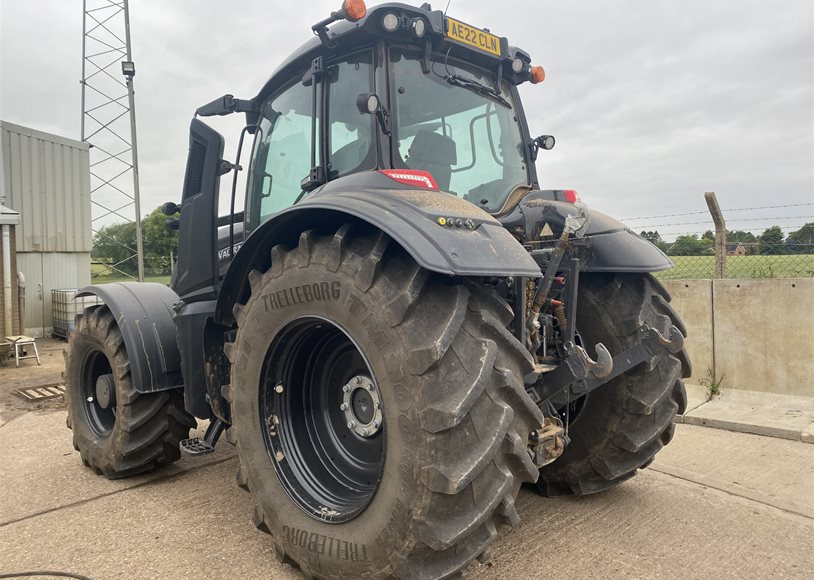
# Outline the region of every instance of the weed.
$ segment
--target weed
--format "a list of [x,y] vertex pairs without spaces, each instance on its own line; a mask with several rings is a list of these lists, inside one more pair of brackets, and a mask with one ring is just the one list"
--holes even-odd
[[725,377],[722,373],[721,377],[716,376],[712,368],[707,368],[707,378],[699,380],[700,384],[706,387],[707,391],[707,400],[709,401],[721,395],[722,389],[721,387]]

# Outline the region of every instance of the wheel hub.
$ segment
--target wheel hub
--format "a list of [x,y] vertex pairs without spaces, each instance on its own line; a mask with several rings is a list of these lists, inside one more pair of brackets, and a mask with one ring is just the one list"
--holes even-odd
[[366,438],[374,436],[380,430],[382,422],[381,400],[373,382],[368,376],[357,375],[342,387],[343,393],[343,401],[339,408],[344,412],[348,428],[358,435]]
[[112,374],[103,374],[98,377],[95,384],[96,403],[103,409],[108,409],[115,405],[115,386],[114,379]]

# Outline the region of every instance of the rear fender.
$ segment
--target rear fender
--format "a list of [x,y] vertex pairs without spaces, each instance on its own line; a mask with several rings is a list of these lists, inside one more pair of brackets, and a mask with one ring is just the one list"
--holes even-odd
[[183,387],[180,352],[177,345],[175,327],[173,321],[173,306],[178,300],[177,294],[166,286],[155,283],[111,283],[83,288],[76,296],[94,295],[101,298],[114,316],[123,338],[129,361],[133,385],[136,391],[146,393]]
[[[223,281],[215,316],[216,322],[227,327],[233,324],[232,307],[248,297],[248,273],[253,268],[267,269],[270,265],[270,250],[277,244],[295,246],[302,230],[314,228],[325,233],[334,231],[345,222],[360,222],[387,234],[427,270],[453,276],[541,276],[540,267],[523,247],[495,218],[468,202],[447,193],[412,188],[398,189],[391,180],[374,172],[344,178],[341,184],[328,184],[321,192],[278,214],[252,232],[236,255]],[[371,187],[380,177],[383,187]],[[450,220],[460,221],[460,225],[449,225]]]

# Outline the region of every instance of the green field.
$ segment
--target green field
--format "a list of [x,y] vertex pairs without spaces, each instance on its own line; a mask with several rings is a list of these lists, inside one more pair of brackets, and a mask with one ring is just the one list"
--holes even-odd
[[[794,254],[786,255],[726,256],[726,278],[776,278],[809,277],[814,276],[814,254]],[[715,277],[715,256],[669,256],[675,263],[675,268],[655,274],[658,279],[710,279]]]
[[[115,282],[122,282],[135,281],[135,278],[131,278],[116,272],[111,272],[101,264],[91,264],[91,276],[93,284],[99,284]],[[145,282],[154,282],[167,285],[170,281],[170,275],[161,275],[155,276],[145,275]]]

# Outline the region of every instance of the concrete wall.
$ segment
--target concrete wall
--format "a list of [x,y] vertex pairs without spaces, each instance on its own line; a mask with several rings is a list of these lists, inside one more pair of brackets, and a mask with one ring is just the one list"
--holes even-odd
[[717,378],[723,377],[722,389],[736,389],[802,396],[814,396],[814,278],[799,279],[691,280],[666,281],[665,285],[673,297],[673,304],[687,326],[688,332],[687,346],[693,363],[693,377],[689,380],[696,383],[707,377],[711,370]]

